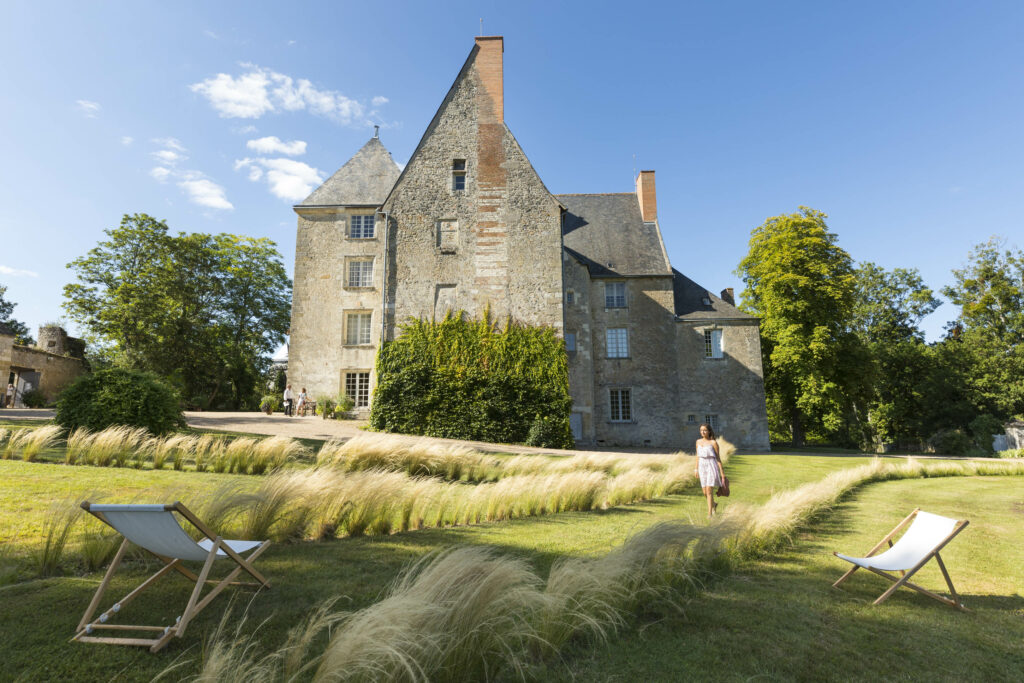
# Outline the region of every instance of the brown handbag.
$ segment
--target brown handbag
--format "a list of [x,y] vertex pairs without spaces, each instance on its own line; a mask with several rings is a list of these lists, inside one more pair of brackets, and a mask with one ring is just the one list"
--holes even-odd
[[728,477],[724,477],[722,486],[717,489],[717,495],[720,497],[728,497],[730,494],[729,481]]

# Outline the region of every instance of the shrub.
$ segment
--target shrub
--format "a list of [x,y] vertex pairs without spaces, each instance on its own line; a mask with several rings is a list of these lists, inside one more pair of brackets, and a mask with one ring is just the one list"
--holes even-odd
[[974,439],[975,445],[988,454],[993,453],[993,435],[1003,433],[1004,429],[1001,421],[993,416],[988,414],[980,414],[969,423],[968,428]]
[[335,412],[349,412],[354,408],[355,402],[352,397],[341,393],[335,401]]
[[567,357],[563,343],[552,328],[522,325],[509,320],[504,329],[498,329],[486,311],[482,320],[469,320],[463,312],[438,322],[409,319],[398,339],[381,344],[376,363],[377,384],[370,419],[372,428],[382,431],[504,443],[524,443],[536,419],[553,421],[548,447],[572,447],[573,443],[567,424],[572,401],[569,395]]
[[112,368],[81,376],[62,393],[57,403],[56,422],[68,431],[81,427],[94,431],[100,431],[112,425],[125,425],[143,428],[154,434],[165,433],[185,424],[176,393],[153,375],[137,371]]
[[960,429],[949,429],[939,431],[929,438],[928,444],[935,453],[947,455],[968,455],[978,450],[974,442],[968,434]]
[[40,391],[36,389],[32,389],[24,392],[22,395],[22,403],[28,408],[44,408],[47,404],[47,397]]
[[260,411],[270,413],[277,412],[280,408],[280,399],[277,395],[269,394],[261,398],[259,407]]
[[567,442],[572,444],[572,437],[568,417],[562,418],[538,415],[533,422],[527,437],[526,445],[547,448],[563,448]]

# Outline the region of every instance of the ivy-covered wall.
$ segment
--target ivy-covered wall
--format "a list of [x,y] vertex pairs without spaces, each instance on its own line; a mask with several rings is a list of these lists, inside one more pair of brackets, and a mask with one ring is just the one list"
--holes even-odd
[[381,344],[376,363],[377,386],[374,395],[370,421],[374,430],[503,443],[524,443],[547,447],[570,448],[574,445],[569,425],[571,402],[568,385],[567,357],[563,341],[551,327],[531,327],[509,320],[503,329],[492,322],[488,311],[481,320],[473,320],[462,311],[438,322],[410,319],[397,339]]

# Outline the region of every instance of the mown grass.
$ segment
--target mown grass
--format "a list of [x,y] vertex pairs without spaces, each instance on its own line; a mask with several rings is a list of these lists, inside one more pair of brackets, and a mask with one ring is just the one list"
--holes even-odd
[[[258,645],[266,650],[280,645],[289,626],[299,623],[327,595],[347,595],[349,607],[358,608],[377,602],[382,591],[409,561],[442,547],[488,545],[525,560],[543,576],[553,563],[568,557],[600,557],[630,534],[656,521],[688,518],[701,519],[702,498],[685,494],[646,504],[599,512],[566,514],[546,518],[445,530],[430,530],[373,539],[354,539],[322,544],[298,544],[272,548],[264,564],[275,583],[274,589],[251,603],[250,625],[271,617],[257,635]],[[54,630],[70,630],[99,577],[93,574],[85,585],[73,578],[30,582],[0,591],[0,610],[15,609],[0,620],[1,628],[25,626],[18,638],[0,641],[0,659],[25,668],[29,680],[66,676],[73,671],[80,680],[107,680],[116,675],[125,680],[146,679],[169,663],[169,657],[155,658],[143,652],[113,648],[92,648],[55,642],[49,634]],[[819,479],[825,473],[865,462],[858,458],[785,458],[767,456],[737,458],[728,469],[735,488],[734,498],[722,505],[725,510],[733,501],[755,503],[799,483]],[[140,602],[133,611],[174,618],[167,604],[172,598],[184,603],[186,586],[181,582],[169,581],[160,601]],[[201,616],[187,639],[175,651],[197,643],[217,625],[216,613]],[[881,505],[899,518],[905,514],[904,499]],[[589,649],[575,653],[571,666],[586,666]],[[615,641],[608,651],[630,659],[630,651]],[[54,615],[37,624],[30,616],[41,611],[48,613],[57,605]],[[81,669],[63,663],[71,646]],[[733,629],[745,628],[750,619],[749,611],[732,625]],[[956,485],[981,479],[924,480]],[[0,463],[0,473],[6,474],[9,467],[31,467],[20,463]],[[678,679],[653,672],[647,677],[653,680]],[[993,484],[998,488],[1017,483],[1003,478]],[[703,597],[687,607],[687,615],[699,608]],[[10,493],[0,487],[0,504]],[[830,677],[842,677],[841,671],[832,671]],[[177,475],[181,473],[163,472],[151,474]],[[192,477],[196,481],[217,477]],[[865,547],[877,540],[877,533]]]

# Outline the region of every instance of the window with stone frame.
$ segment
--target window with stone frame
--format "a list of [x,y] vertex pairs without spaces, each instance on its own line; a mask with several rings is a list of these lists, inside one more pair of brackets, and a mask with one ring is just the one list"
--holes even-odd
[[350,224],[349,237],[353,239],[371,239],[375,237],[375,214],[364,214],[362,215],[354,215],[350,217]]
[[372,287],[373,267],[373,259],[348,260],[348,268],[346,282],[346,286],[351,288],[364,287]]
[[371,342],[371,330],[372,312],[353,312],[346,314],[346,337],[345,341],[346,345],[369,345]]
[[573,305],[575,302],[575,291],[570,289],[566,291],[565,298],[566,296],[566,305]]
[[461,191],[465,190],[466,182],[466,160],[462,159],[455,159],[452,163],[452,189],[455,191]]
[[722,340],[723,338],[723,331],[719,329],[704,330],[705,348],[705,358],[719,359],[724,357]]
[[607,358],[629,358],[629,353],[628,330],[625,328],[608,328],[606,331],[606,342]]
[[614,388],[609,390],[609,419],[613,422],[632,422],[631,394],[631,390],[624,388]]
[[345,373],[345,394],[353,400],[355,408],[363,408],[369,406],[370,386],[370,371],[359,371]]
[[704,423],[710,426],[713,431],[718,435],[719,430],[720,426],[720,418],[718,414],[706,414],[704,417]]
[[605,282],[605,308],[623,308],[627,306],[626,297],[626,283],[619,281]]
[[437,221],[437,228],[436,245],[441,254],[453,254],[457,252],[458,240],[458,232],[459,228],[458,221],[454,219],[445,219]]

